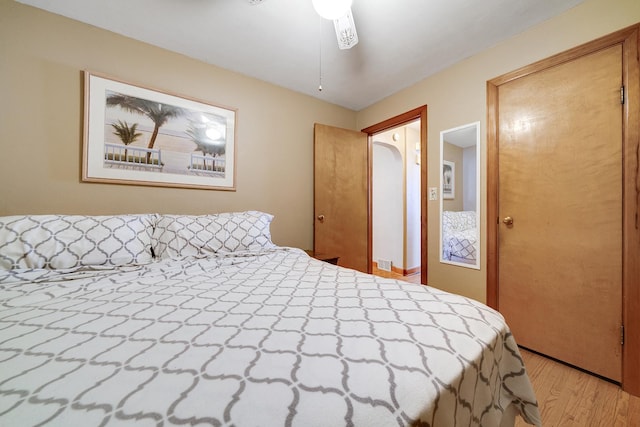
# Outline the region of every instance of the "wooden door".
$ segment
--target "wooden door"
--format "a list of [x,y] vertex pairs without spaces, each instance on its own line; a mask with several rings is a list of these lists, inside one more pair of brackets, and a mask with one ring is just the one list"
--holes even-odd
[[368,272],[368,180],[368,136],[364,133],[315,123],[314,132],[314,252],[339,256],[338,265],[364,272]]
[[616,45],[499,85],[498,93],[498,171],[498,308],[505,317],[519,344],[616,381],[621,381],[622,271],[622,135],[623,109],[620,99],[622,80],[622,46]]

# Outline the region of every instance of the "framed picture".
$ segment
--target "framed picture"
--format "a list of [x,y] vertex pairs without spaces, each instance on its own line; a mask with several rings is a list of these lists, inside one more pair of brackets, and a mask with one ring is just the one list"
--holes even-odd
[[443,199],[455,199],[455,163],[450,161],[443,160],[442,171],[442,195]]
[[235,191],[235,156],[236,110],[115,80],[85,71],[84,134],[82,180],[92,182],[211,189]]

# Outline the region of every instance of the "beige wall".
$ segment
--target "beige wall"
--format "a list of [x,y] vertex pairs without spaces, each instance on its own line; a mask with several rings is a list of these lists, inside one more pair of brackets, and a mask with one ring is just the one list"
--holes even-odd
[[[274,241],[281,245],[311,248],[313,227],[313,123],[318,122],[345,128],[354,128],[356,113],[303,95],[228,71],[93,27],[8,0],[0,0],[0,184],[0,215],[54,213],[98,214],[152,212],[195,214],[248,209],[264,210],[275,215],[272,231]],[[80,182],[83,102],[81,70],[85,69],[212,103],[237,108],[237,192],[231,192],[87,183]]]
[[481,120],[481,214],[482,264],[480,271],[438,263],[438,231],[440,226],[438,218],[438,201],[430,201],[428,207],[429,226],[428,259],[428,273],[429,285],[484,301],[486,296],[486,116],[486,81],[526,65],[636,23],[640,21],[640,0],[587,0],[580,5],[555,18],[541,24],[492,48],[459,63],[419,83],[393,95],[358,113],[358,128],[361,129],[422,105],[428,105],[428,187],[439,187],[439,131]]

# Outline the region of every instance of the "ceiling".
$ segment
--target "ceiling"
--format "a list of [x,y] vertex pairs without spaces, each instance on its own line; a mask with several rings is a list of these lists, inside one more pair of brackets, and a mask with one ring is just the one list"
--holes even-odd
[[466,125],[462,127],[450,130],[444,131],[445,135],[444,140],[446,142],[458,146],[462,148],[466,148],[477,145],[478,133],[478,127],[475,125]]
[[[265,0],[254,6],[247,0],[16,0],[24,3],[252,77],[358,111],[451,65],[499,43],[582,2],[584,0],[353,0],[352,11],[360,43],[349,50],[339,50],[332,22],[321,18],[314,11],[311,0]],[[322,75],[322,91],[317,90]]]

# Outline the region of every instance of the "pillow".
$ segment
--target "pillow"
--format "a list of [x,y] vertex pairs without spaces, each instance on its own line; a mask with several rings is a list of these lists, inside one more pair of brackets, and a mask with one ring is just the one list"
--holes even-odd
[[223,246],[227,234],[223,227],[215,221],[213,216],[205,215],[201,216],[185,215],[159,215],[154,230],[152,242],[153,251],[156,258],[163,259],[177,259],[190,256],[204,256],[218,252]]
[[156,257],[162,259],[170,258],[175,259],[191,256],[201,257],[211,255],[220,252],[233,252],[247,250],[256,250],[275,247],[271,240],[270,231],[270,225],[273,215],[255,211],[194,216],[190,215],[159,215],[153,235],[153,250]]
[[120,266],[130,264],[146,264],[152,262],[151,241],[155,219],[155,214],[136,215],[92,216],[50,215],[16,216],[0,217],[0,268],[5,270],[24,269],[63,269],[91,265]]
[[218,214],[219,221],[223,222],[225,228],[229,234],[224,244],[224,250],[229,251],[256,250],[272,248],[276,246],[271,240],[270,229],[270,225],[274,217],[269,214],[257,211],[248,211],[238,213]]
[[443,211],[442,225],[444,232],[451,232],[467,230],[476,228],[476,211]]

